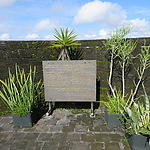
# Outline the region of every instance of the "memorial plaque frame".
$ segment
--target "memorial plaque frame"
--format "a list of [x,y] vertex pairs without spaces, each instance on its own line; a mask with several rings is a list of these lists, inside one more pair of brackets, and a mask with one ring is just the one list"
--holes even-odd
[[96,60],[70,60],[68,61],[44,61],[42,62],[43,68],[44,88],[45,96],[45,101],[49,101],[49,111],[51,108],[50,102],[57,102],[61,101],[66,102],[91,102],[91,110],[93,115],[93,104],[96,100]]

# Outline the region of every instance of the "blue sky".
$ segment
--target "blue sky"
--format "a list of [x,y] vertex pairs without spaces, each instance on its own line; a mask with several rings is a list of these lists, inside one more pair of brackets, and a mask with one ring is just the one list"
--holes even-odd
[[0,0],[0,40],[53,40],[53,32],[55,27],[58,31],[61,27],[69,27],[70,30],[74,29],[75,33],[78,34],[78,39],[85,39],[83,40],[92,39],[101,39],[108,38],[109,34],[115,29],[124,25],[125,24],[130,24],[133,28],[127,37],[150,37],[150,0],[109,0],[105,1],[97,0]]

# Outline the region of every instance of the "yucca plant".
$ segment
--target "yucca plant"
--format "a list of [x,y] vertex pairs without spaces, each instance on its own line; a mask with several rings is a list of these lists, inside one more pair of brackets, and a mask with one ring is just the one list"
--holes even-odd
[[0,96],[4,102],[11,110],[13,114],[16,114],[22,116],[26,115],[31,113],[34,108],[39,106],[38,105],[40,100],[40,96],[42,93],[43,88],[43,84],[41,80],[37,82],[35,81],[36,73],[36,68],[35,66],[33,70],[31,66],[30,65],[30,69],[29,73],[25,73],[25,70],[23,69],[21,70],[19,66],[16,63],[15,70],[15,74],[12,74],[9,68],[8,79],[4,81],[2,80],[0,80],[1,84],[2,84],[2,88],[0,92]]
[[69,31],[69,29],[67,28],[63,29],[65,28],[60,28],[60,31],[59,31],[56,29],[54,29],[54,33],[53,36],[57,39],[54,42],[53,47],[55,47],[62,48],[62,49],[58,58],[58,60],[62,59],[63,60],[70,60],[70,57],[68,51],[68,47],[70,47],[80,45],[78,41],[76,41],[76,39],[77,35],[74,32],[74,30]]

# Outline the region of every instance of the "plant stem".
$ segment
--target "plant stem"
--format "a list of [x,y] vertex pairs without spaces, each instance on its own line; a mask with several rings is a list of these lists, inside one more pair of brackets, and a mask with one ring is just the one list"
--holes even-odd
[[136,94],[138,90],[140,84],[142,80],[142,78],[144,74],[146,68],[144,66],[140,75],[138,72],[139,75],[139,79],[137,84],[136,85],[135,89],[131,98],[132,103],[133,102]]
[[125,61],[123,61],[122,68],[122,96],[124,99],[125,93]]
[[63,48],[58,58],[59,61],[60,59],[63,60],[70,60],[69,53],[68,55],[68,50],[65,48]]
[[112,86],[112,81],[113,67],[113,62],[114,64],[113,59],[114,55],[112,51],[111,57],[110,66],[110,70],[109,75],[108,84],[110,88],[113,95],[113,97],[117,98],[116,97],[116,95]]

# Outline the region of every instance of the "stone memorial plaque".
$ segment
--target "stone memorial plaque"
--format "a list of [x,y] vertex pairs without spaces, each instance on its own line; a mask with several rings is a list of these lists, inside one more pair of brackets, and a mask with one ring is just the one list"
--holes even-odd
[[43,72],[44,82],[45,100],[48,101],[64,101],[77,102],[79,101],[92,102],[96,101],[96,60],[73,60],[69,61],[43,61]]

